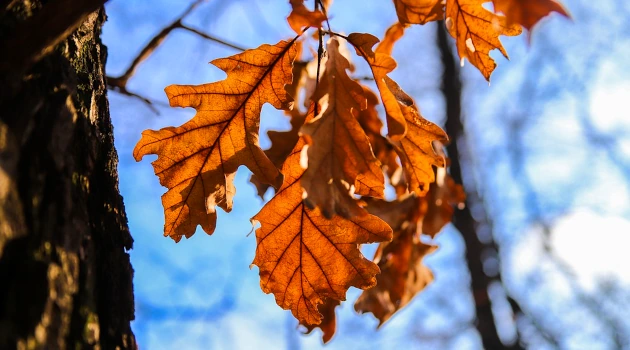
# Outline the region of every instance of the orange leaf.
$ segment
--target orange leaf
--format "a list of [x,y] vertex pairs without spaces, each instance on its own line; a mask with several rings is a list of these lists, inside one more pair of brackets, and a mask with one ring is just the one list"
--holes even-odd
[[396,23],[388,28],[383,39],[374,51],[377,53],[382,53],[387,55],[391,55],[393,51],[393,47],[396,42],[403,37],[406,26],[400,23]]
[[324,344],[329,342],[335,334],[336,330],[336,316],[335,311],[336,307],[340,305],[340,301],[332,299],[327,299],[324,303],[319,305],[318,310],[323,315],[322,322],[318,325],[311,325],[304,323],[300,323],[307,328],[306,334],[310,334],[315,328],[320,328],[322,331],[322,339]]
[[[306,115],[295,114],[291,119],[291,130],[285,131],[275,131],[271,130],[267,132],[269,138],[271,142],[271,147],[264,151],[266,156],[270,159],[277,168],[281,168],[284,162],[289,155],[299,139],[299,131],[304,122]],[[260,181],[255,174],[252,174],[249,181],[256,186],[258,194],[262,199],[270,186],[270,185]]]
[[302,127],[302,132],[307,135],[310,142],[307,152],[308,158],[308,168],[303,176],[302,183],[307,195],[306,201],[311,207],[318,206],[327,218],[336,213],[348,217],[358,215],[361,211],[351,194],[357,194],[374,197],[383,197],[384,187],[384,177],[378,161],[374,156],[367,137],[357,119],[358,112],[365,108],[367,103],[361,86],[349,78],[346,71],[350,67],[347,59],[338,52],[339,42],[335,39],[331,39],[328,45],[328,56],[325,73],[315,94],[315,99],[319,99],[324,109],[320,115]]
[[319,10],[315,11],[311,11],[307,9],[305,5],[303,4],[304,0],[289,0],[292,7],[292,11],[287,18],[287,20],[290,26],[297,34],[301,34],[304,27],[321,27],[321,23],[326,20],[326,16]]
[[[379,40],[368,34],[349,34],[349,40],[357,49],[357,53],[365,58],[371,66],[386,110],[390,137],[398,147],[394,148],[400,157],[406,175],[408,189],[422,196],[428,191],[428,186],[434,179],[432,166],[444,167],[444,159],[435,153],[432,145],[433,141],[447,142],[448,138],[443,130],[436,125],[424,119],[419,113],[412,98],[399,87],[397,83],[384,74],[392,70],[395,64],[389,55],[393,49],[393,45],[402,35],[403,26],[395,25],[388,29],[383,43],[379,44],[376,50],[372,52],[372,48]],[[385,67],[392,67],[389,71]],[[406,130],[403,135],[401,130]]]
[[[375,52],[371,49],[380,40],[373,35],[364,33],[353,33],[348,36],[348,40],[355,48],[358,55],[363,57],[370,66],[386,112],[386,117],[389,137],[396,140],[402,138],[407,132],[407,127],[402,106],[395,91],[391,91],[390,87],[392,80],[386,75],[396,68],[396,63],[389,53],[379,52]],[[408,101],[402,101],[403,104]]]
[[445,132],[438,126],[423,118],[420,114],[414,104],[404,109],[406,119],[409,129],[407,136],[400,141],[395,143],[397,153],[399,154],[408,186],[408,190],[415,193],[420,196],[424,196],[429,189],[429,185],[435,181],[435,177],[433,167],[441,168],[445,167],[445,158],[436,153],[433,145],[435,140],[441,143],[448,143],[448,138]]
[[375,156],[381,163],[390,179],[395,175],[400,167],[397,161],[398,157],[391,142],[381,135],[381,131],[383,124],[378,115],[376,107],[379,103],[378,97],[367,87],[363,86],[364,94],[367,99],[367,108],[361,111],[358,118],[360,125],[368,137],[370,143]]
[[429,22],[442,19],[444,11],[442,0],[393,0],[395,5],[396,10],[399,21],[404,24],[425,24]]
[[[390,138],[396,146],[396,151],[400,156],[407,181],[409,191],[415,192],[421,197],[428,191],[430,183],[434,181],[434,175],[432,166],[441,167],[445,166],[443,157],[435,153],[433,146],[434,140],[444,143],[448,141],[446,133],[438,126],[428,121],[421,116],[411,97],[404,92],[396,82],[385,75],[395,68],[395,62],[384,49],[373,51],[372,47],[378,42],[377,38],[369,34],[361,34],[353,33],[348,36],[349,41],[356,49],[358,54],[364,57],[371,67],[386,111]],[[399,134],[404,124],[405,134]],[[392,135],[392,127],[399,133]]]
[[282,41],[275,45],[264,45],[227,58],[213,60],[213,64],[226,72],[229,76],[223,81],[196,86],[182,85],[171,85],[165,89],[172,107],[194,107],[197,111],[195,117],[179,127],[168,127],[157,131],[145,130],[132,155],[138,161],[146,154],[158,154],[158,159],[152,163],[162,185],[169,189],[161,198],[165,211],[165,234],[178,242],[183,236],[191,237],[199,224],[207,234],[212,234],[216,224],[216,205],[228,212],[232,209],[232,198],[235,192],[233,180],[237,168],[244,164],[262,181],[278,187],[282,182],[282,175],[259,147],[258,138],[261,107],[267,102],[279,109],[289,109],[292,100],[283,87],[291,81],[291,66],[296,54],[294,42]]
[[517,23],[530,30],[544,17],[549,15],[553,11],[554,11],[568,18],[570,17],[569,15],[563,6],[554,0],[493,0],[495,12],[502,12],[506,17],[508,24]]
[[394,229],[394,239],[388,243],[381,243],[375,254],[374,262],[378,264],[382,272],[377,277],[377,285],[373,288],[363,292],[355,304],[355,310],[361,313],[372,312],[379,320],[379,326],[385,322],[397,311],[407,305],[412,298],[433,280],[433,275],[427,266],[422,264],[422,259],[437,249],[437,247],[420,242],[418,236],[422,218],[421,205],[423,199],[411,196],[403,200],[391,202],[373,201],[368,202],[368,211],[386,220]]
[[358,216],[348,219],[336,215],[330,220],[324,217],[319,209],[309,209],[303,204],[301,181],[305,171],[300,165],[301,150],[305,143],[300,140],[286,161],[282,169],[285,176],[285,182],[273,199],[266,204],[259,213],[252,218],[252,222],[260,222],[261,227],[256,230],[257,244],[256,255],[253,263],[259,267],[262,290],[266,293],[273,293],[279,306],[285,309],[290,309],[295,317],[304,324],[315,325],[322,321],[322,316],[318,310],[318,305],[323,303],[325,299],[344,300],[347,289],[352,286],[364,289],[374,286],[379,269],[375,264],[364,258],[359,249],[359,244],[388,241],[392,236],[391,228],[380,219],[364,211]]
[[428,194],[425,198],[426,206],[426,212],[423,219],[422,226],[422,232],[432,237],[438,234],[444,226],[450,222],[454,211],[453,207],[463,205],[466,199],[466,195],[462,186],[456,183],[454,179],[443,169],[438,169],[437,178],[436,182],[432,184]]
[[494,49],[498,49],[508,59],[507,53],[499,40],[499,35],[515,36],[521,34],[522,30],[518,25],[508,24],[505,17],[496,15],[481,6],[488,0],[446,0],[446,26],[450,34],[455,38],[457,50],[461,60],[467,58],[473,66],[477,67],[488,82],[491,74],[496,66],[495,61],[489,56],[489,52]]

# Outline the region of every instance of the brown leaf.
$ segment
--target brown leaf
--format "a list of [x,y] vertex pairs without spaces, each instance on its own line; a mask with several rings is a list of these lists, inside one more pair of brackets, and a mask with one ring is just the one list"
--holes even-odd
[[[370,66],[386,112],[386,117],[389,137],[395,140],[402,138],[407,132],[407,127],[402,108],[401,102],[395,92],[388,88],[392,80],[386,75],[396,68],[396,63],[392,57],[387,53],[373,51],[372,48],[380,40],[371,34],[361,33],[353,33],[348,36],[348,40],[355,48],[358,55],[363,57]],[[409,101],[402,101],[403,104],[408,104]]]
[[375,264],[364,258],[359,249],[359,244],[388,241],[392,236],[391,228],[380,219],[363,211],[361,215],[348,219],[336,215],[330,220],[324,217],[319,209],[309,209],[303,204],[301,181],[305,171],[300,165],[301,150],[305,143],[300,140],[286,161],[282,169],[285,176],[285,182],[274,198],[263,207],[261,211],[252,218],[252,222],[260,222],[261,227],[256,230],[257,244],[256,255],[253,263],[259,267],[262,290],[266,293],[273,293],[279,306],[285,309],[290,309],[295,317],[304,324],[315,325],[322,321],[322,316],[318,310],[318,305],[323,303],[326,299],[345,300],[345,293],[350,286],[365,289],[374,286],[379,269]]
[[[268,131],[267,133],[271,143],[271,147],[264,151],[266,156],[270,159],[277,168],[281,168],[284,162],[289,155],[299,139],[299,131],[303,124],[306,116],[305,114],[296,114],[291,119],[291,129],[287,131]],[[255,174],[252,174],[249,181],[256,186],[258,195],[264,200],[264,195],[271,186],[260,181]]]
[[396,42],[403,37],[406,26],[400,23],[396,23],[388,28],[383,39],[374,51],[377,53],[382,53],[387,55],[391,55],[393,51],[393,47]]
[[161,198],[165,211],[165,235],[178,241],[184,236],[191,237],[199,224],[207,234],[212,234],[216,224],[216,205],[228,212],[232,209],[232,198],[235,192],[233,180],[237,168],[244,164],[262,181],[278,187],[282,182],[282,175],[260,148],[258,142],[260,112],[264,103],[269,103],[278,109],[289,109],[292,100],[283,87],[291,81],[291,65],[295,57],[296,50],[292,42],[282,41],[275,45],[264,45],[227,58],[213,60],[213,64],[226,72],[229,76],[223,81],[196,86],[182,85],[171,85],[165,89],[171,106],[192,107],[198,111],[195,117],[179,127],[168,127],[158,131],[146,130],[134,150],[134,158],[138,161],[146,154],[158,154],[158,159],[152,163],[162,185],[169,189]]
[[[305,113],[300,113],[295,103],[293,107],[288,113],[291,117],[291,129],[287,131],[275,131],[271,130],[267,132],[269,138],[271,142],[271,147],[264,151],[266,156],[270,159],[277,168],[281,168],[284,162],[289,155],[299,139],[299,135],[300,129],[304,123],[306,116],[313,113],[313,106]],[[259,180],[254,173],[250,176],[250,181],[257,189],[257,193],[261,199],[264,199],[264,195],[271,186]],[[290,93],[298,90],[292,90],[294,84],[287,86],[286,90]],[[293,74],[295,83],[296,77],[296,71],[294,66]]]
[[[304,88],[304,84],[306,71],[306,62],[297,61],[301,57],[302,51],[302,41],[296,41],[295,45],[296,49],[296,59],[293,63],[291,84],[285,85],[285,91],[290,95],[293,100],[293,108],[284,111],[286,115],[290,117],[291,129],[287,131],[266,131],[271,143],[271,147],[264,151],[266,155],[278,169],[281,168],[285,160],[297,142],[299,137],[299,131],[304,122],[305,118],[309,111],[304,112],[300,112],[298,100],[300,90]],[[250,177],[250,182],[256,186],[258,195],[264,200],[264,195],[271,186],[259,180],[254,173]]]
[[327,299],[324,303],[319,305],[318,310],[323,315],[322,322],[318,325],[311,325],[304,323],[299,323],[307,328],[305,334],[309,334],[316,328],[320,328],[322,331],[322,339],[324,344],[329,342],[335,334],[336,330],[336,316],[335,311],[336,307],[340,305],[340,301],[332,299]]
[[379,326],[385,322],[397,311],[407,305],[412,298],[433,280],[433,276],[429,268],[422,264],[422,259],[437,249],[436,246],[424,244],[418,238],[422,216],[421,203],[424,199],[409,195],[405,200],[392,202],[374,201],[369,201],[367,209],[374,214],[380,216],[390,224],[394,225],[394,239],[388,243],[381,243],[375,254],[374,261],[381,268],[381,273],[377,277],[377,285],[373,288],[363,292],[355,304],[355,310],[361,313],[372,312],[379,320]]
[[507,53],[499,40],[499,35],[515,36],[521,34],[522,30],[518,25],[508,24],[505,17],[496,15],[481,6],[488,0],[446,0],[445,24],[450,34],[455,38],[457,50],[461,60],[467,58],[473,66],[477,67],[485,78],[489,81],[491,74],[496,66],[495,61],[489,56],[489,52],[494,49],[498,49],[508,59]]
[[[359,34],[353,33],[348,36],[349,41],[356,49],[358,54],[366,59],[372,69],[387,114],[389,137],[397,147],[395,148],[400,157],[407,181],[408,190],[422,196],[428,191],[430,183],[434,181],[434,175],[432,166],[445,167],[444,158],[436,153],[433,147],[433,142],[438,141],[444,143],[448,142],[448,138],[445,132],[438,126],[428,121],[421,116],[412,98],[403,91],[397,83],[385,75],[395,67],[395,63],[386,51],[391,49],[391,45],[384,49],[373,51],[372,47],[378,42],[377,38],[369,34]],[[402,124],[406,134],[392,134],[392,127],[400,132]]]
[[429,22],[443,19],[444,7],[442,0],[393,0],[395,5],[397,15],[400,23],[407,24],[425,24]]
[[404,109],[405,115],[409,130],[408,135],[399,142],[395,142],[396,150],[400,157],[409,191],[414,192],[419,196],[424,196],[429,189],[429,185],[435,181],[433,166],[440,168],[445,167],[445,159],[434,150],[434,141],[441,143],[447,143],[448,139],[444,131],[438,126],[424,119],[419,113],[415,105],[408,106]]
[[366,107],[366,100],[361,86],[349,78],[346,71],[350,64],[338,51],[338,41],[332,38],[328,45],[328,56],[325,73],[315,95],[324,109],[320,115],[302,127],[302,132],[307,136],[310,144],[307,151],[308,159],[308,167],[302,179],[302,185],[307,193],[306,201],[311,207],[318,206],[326,217],[332,217],[335,213],[348,217],[359,215],[361,211],[351,194],[382,198],[384,194],[384,177],[378,161],[374,156],[367,137],[357,119],[357,113]]
[[[296,59],[293,63],[292,74],[292,80],[291,84],[286,85],[285,89],[289,95],[293,98],[294,104],[293,108],[289,111],[284,112],[289,116],[293,116],[300,113],[299,105],[298,103],[300,91],[304,88],[304,86],[307,76],[307,62],[301,61],[300,60],[302,56],[303,48],[303,41],[296,41],[295,45],[296,49]],[[305,106],[308,107],[310,104]]]
[[452,216],[454,212],[454,206],[464,205],[466,199],[466,195],[462,186],[456,183],[451,176],[447,174],[443,169],[438,169],[437,178],[436,182],[432,184],[428,194],[425,198],[426,206],[426,211],[422,223],[422,232],[432,237],[438,234],[445,225],[451,222]]
[[568,18],[570,17],[564,7],[559,3],[554,0],[493,0],[495,12],[501,12],[505,15],[508,24],[518,23],[530,31],[542,18],[551,14],[551,12],[556,12]]
[[324,13],[318,10],[316,11],[312,11],[308,10],[304,4],[303,5],[304,0],[289,0],[292,7],[292,11],[287,18],[287,20],[290,26],[297,34],[301,34],[304,27],[314,27],[318,28],[321,27],[321,23],[327,19]]
[[364,90],[364,95],[367,100],[367,108],[361,111],[358,118],[359,123],[366,134],[367,135],[375,157],[380,161],[385,172],[391,179],[397,172],[400,167],[397,161],[398,156],[391,142],[381,134],[383,124],[378,115],[376,107],[379,103],[378,97],[366,86],[362,86]]

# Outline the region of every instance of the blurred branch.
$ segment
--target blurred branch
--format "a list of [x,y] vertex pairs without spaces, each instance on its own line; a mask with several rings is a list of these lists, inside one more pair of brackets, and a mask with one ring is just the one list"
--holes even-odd
[[[499,336],[489,294],[489,285],[497,279],[501,283],[500,268],[496,269],[493,276],[489,276],[484,269],[484,263],[490,258],[498,259],[498,249],[491,236],[482,241],[477,230],[481,223],[473,217],[471,209],[475,206],[483,211],[482,200],[478,197],[474,183],[464,183],[462,164],[470,160],[470,155],[466,153],[467,147],[462,118],[461,103],[462,85],[459,70],[454,56],[448,41],[448,36],[443,22],[439,22],[437,28],[437,44],[441,54],[444,69],[441,89],[446,101],[446,131],[452,141],[447,147],[448,155],[451,161],[450,168],[450,174],[457,183],[463,184],[467,191],[466,207],[456,210],[453,216],[453,223],[462,236],[466,246],[466,261],[470,273],[472,293],[475,301],[476,318],[476,327],[481,337],[484,348],[489,349],[521,349],[519,335],[508,344],[504,344]],[[482,217],[487,218],[484,210]]]
[[159,114],[158,110],[154,106],[154,101],[135,93],[131,92],[127,89],[128,80],[135,74],[139,65],[147,59],[163,42],[170,33],[176,29],[183,29],[199,36],[205,39],[242,52],[246,49],[241,46],[228,41],[202,32],[186,25],[182,23],[183,19],[189,15],[195,8],[206,0],[196,0],[173,22],[162,30],[150,40],[135,58],[125,72],[121,76],[115,77],[107,76],[107,84],[109,88],[122,94],[138,99],[147,105],[154,113]]

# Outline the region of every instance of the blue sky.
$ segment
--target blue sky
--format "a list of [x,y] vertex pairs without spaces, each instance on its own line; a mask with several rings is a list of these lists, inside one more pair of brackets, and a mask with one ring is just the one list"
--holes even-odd
[[[564,1],[575,19],[571,21],[554,16],[540,25],[529,46],[525,37],[502,39],[511,57],[510,62],[493,53],[499,65],[489,86],[467,61],[463,70],[465,81],[464,105],[472,164],[471,178],[482,184],[478,190],[487,198],[487,208],[493,218],[495,239],[502,245],[502,258],[512,290],[542,309],[571,294],[545,263],[532,263],[542,259],[539,218],[551,228],[557,253],[580,272],[579,281],[587,292],[597,293],[597,281],[607,275],[630,290],[630,280],[621,267],[624,253],[621,249],[592,249],[592,245],[627,247],[630,209],[626,164],[630,164],[629,77],[626,60],[630,48],[627,26],[629,8],[619,0],[592,3],[584,1]],[[130,228],[135,241],[131,256],[135,270],[136,318],[133,327],[142,349],[200,348],[207,349],[288,348],[321,349],[320,332],[303,337],[296,330],[296,321],[259,288],[257,268],[249,269],[256,248],[249,220],[263,205],[248,182],[250,172],[242,166],[237,175],[234,208],[228,215],[220,210],[216,233],[210,237],[199,230],[196,235],[177,244],[162,236],[164,220],[160,197],[164,191],[150,166],[151,156],[137,164],[130,155],[143,130],[181,124],[194,116],[194,110],[169,108],[163,90],[169,84],[199,84],[224,79],[224,73],[206,62],[237,53],[184,31],[174,31],[139,69],[127,88],[157,102],[158,116],[137,100],[110,91],[110,104],[119,159],[120,189],[125,201]],[[337,334],[327,348],[480,348],[479,337],[470,322],[474,315],[461,237],[449,225],[437,239],[441,249],[428,259],[437,280],[386,325],[375,333],[376,321],[371,315],[356,315],[351,306],[359,291],[350,290],[347,303],[340,308]],[[288,0],[210,0],[185,19],[185,24],[248,48],[294,36],[284,19],[289,10]],[[109,19],[104,28],[104,41],[108,48],[107,75],[120,75],[147,41],[188,7],[189,1],[110,0],[106,7]],[[444,103],[439,91],[440,64],[434,44],[434,26],[412,27],[393,52],[400,68],[391,75],[417,102],[426,118],[439,123],[444,119]],[[336,0],[331,11],[333,29],[340,32],[368,32],[379,36],[397,19],[391,2],[364,2]],[[266,105],[262,115],[261,145],[265,148],[269,145],[264,129],[288,129],[289,123],[281,113]],[[597,133],[615,136],[615,155],[599,146],[593,147],[585,134],[585,117]],[[585,339],[596,348],[609,344],[594,335],[601,325],[593,324],[592,330],[566,340],[569,348]],[[532,204],[521,184],[524,173],[538,197],[535,206],[542,217],[531,218]],[[543,275],[551,281],[533,287],[523,282],[533,275]],[[525,155],[516,166],[512,147],[517,143]],[[455,335],[444,341],[437,335],[454,330]],[[556,292],[546,300],[535,295]],[[514,139],[514,123],[518,122],[518,139]],[[596,263],[584,264],[585,254]],[[533,96],[540,102],[523,104]],[[359,77],[365,68],[357,61]]]

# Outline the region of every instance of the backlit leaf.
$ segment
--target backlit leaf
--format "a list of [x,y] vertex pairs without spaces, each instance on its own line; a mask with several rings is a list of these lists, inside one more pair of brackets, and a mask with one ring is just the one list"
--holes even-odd
[[443,18],[444,6],[441,0],[393,0],[400,23],[407,24],[423,24]]
[[252,222],[259,222],[261,226],[256,231],[257,245],[255,258],[253,264],[258,266],[261,280],[261,288],[266,293],[273,293],[279,306],[285,309],[290,309],[295,317],[303,324],[316,325],[321,323],[322,317],[317,307],[328,299],[344,300],[347,289],[351,286],[364,289],[374,286],[379,269],[375,264],[364,258],[359,249],[359,244],[388,241],[392,236],[391,228],[380,219],[363,211],[360,215],[347,219],[337,215],[328,220],[318,208],[310,209],[303,202],[301,180],[305,171],[300,165],[300,154],[305,143],[300,140],[284,164],[282,171],[285,175],[284,183],[275,196],[252,218]]
[[422,263],[423,258],[437,249],[435,246],[422,243],[419,238],[423,215],[423,198],[409,196],[403,200],[388,202],[374,200],[368,202],[368,211],[386,220],[394,229],[394,237],[392,241],[380,244],[375,254],[374,261],[381,268],[381,273],[377,277],[377,285],[373,288],[363,292],[355,304],[355,310],[361,313],[372,312],[379,320],[379,326],[385,322],[396,312],[408,304],[415,295],[426,287],[433,279],[433,275],[427,266]]
[[[364,33],[353,33],[348,36],[348,40],[355,48],[358,55],[363,57],[370,66],[386,112],[386,117],[389,137],[396,140],[403,138],[407,131],[407,127],[401,102],[396,95],[397,91],[392,91],[390,88],[392,80],[386,75],[396,69],[396,61],[387,53],[379,52],[375,52],[371,49],[380,40],[373,35]],[[405,104],[409,101],[401,101]]]
[[[430,183],[434,181],[433,167],[445,167],[444,158],[436,153],[432,146],[434,141],[446,143],[448,138],[441,128],[425,119],[421,116],[412,98],[403,91],[397,83],[385,75],[395,67],[395,63],[386,50],[391,50],[391,45],[386,49],[373,51],[372,46],[379,42],[377,38],[369,34],[359,34],[353,33],[348,36],[349,40],[357,49],[357,53],[365,58],[372,68],[376,82],[380,92],[387,116],[389,132],[389,136],[396,148],[401,160],[407,181],[409,191],[415,192],[421,196],[427,193]],[[392,135],[392,127],[400,132],[404,124],[405,134]]]
[[298,34],[302,33],[303,27],[320,27],[322,22],[327,18],[322,11],[310,11],[304,4],[304,0],[289,0],[292,7],[292,11],[288,17],[287,16],[287,20],[291,28]]
[[568,18],[569,16],[567,12],[562,5],[554,0],[493,0],[495,12],[501,12],[506,16],[507,24],[518,23],[530,31],[543,17],[548,16],[552,12],[556,12]]
[[312,206],[318,206],[326,217],[330,217],[336,213],[348,217],[358,215],[360,209],[351,194],[383,198],[384,184],[384,177],[378,161],[373,155],[368,138],[357,120],[359,111],[366,108],[366,100],[361,86],[349,78],[346,71],[349,67],[348,60],[339,53],[337,39],[331,39],[328,45],[328,56],[325,73],[314,96],[318,100],[323,110],[320,115],[302,127],[302,132],[308,136],[309,143],[308,152],[308,167],[301,182],[307,194],[306,201]]
[[325,344],[330,341],[334,335],[336,331],[336,316],[335,311],[336,307],[340,305],[340,301],[332,299],[327,299],[324,303],[319,305],[318,310],[323,315],[322,322],[318,325],[311,325],[304,323],[300,323],[307,329],[306,334],[310,334],[315,328],[320,328],[322,331],[322,339]]
[[521,34],[522,30],[518,25],[508,24],[504,16],[499,16],[487,10],[482,5],[488,0],[446,0],[445,24],[449,33],[455,38],[458,54],[463,63],[464,58],[468,59],[472,65],[478,68],[485,78],[489,81],[491,74],[497,65],[489,55],[490,50],[497,49],[508,59],[507,53],[499,40],[499,35],[515,36]]
[[263,182],[279,187],[282,183],[282,176],[274,164],[260,149],[258,141],[260,114],[263,104],[268,103],[279,109],[289,109],[292,100],[283,87],[291,82],[291,68],[296,52],[293,42],[282,41],[275,45],[264,45],[227,58],[213,60],[213,64],[226,72],[229,76],[223,81],[196,86],[184,85],[172,85],[164,89],[172,106],[196,108],[197,112],[194,118],[179,127],[167,127],[158,131],[145,130],[132,155],[138,161],[146,154],[158,154],[158,159],[152,163],[161,184],[169,189],[162,197],[165,214],[165,226],[164,235],[179,241],[183,236],[191,237],[199,224],[207,234],[212,234],[216,224],[216,205],[230,212],[235,191],[233,179],[239,165],[245,165]]
[[[360,125],[368,137],[375,157],[379,160],[386,174],[392,179],[398,171],[400,167],[397,161],[398,156],[392,143],[386,138],[382,136],[381,131],[383,124],[378,115],[376,107],[379,103],[378,97],[367,87],[363,86],[365,96],[367,100],[367,108],[361,111],[358,118]],[[391,184],[395,186],[396,182]]]
[[428,194],[425,198],[426,206],[425,212],[422,224],[422,233],[426,234],[433,237],[439,233],[443,227],[451,221],[454,211],[454,207],[463,206],[466,199],[466,195],[462,186],[456,183],[454,179],[446,173],[445,169],[442,168],[437,170],[436,182],[432,184]]

